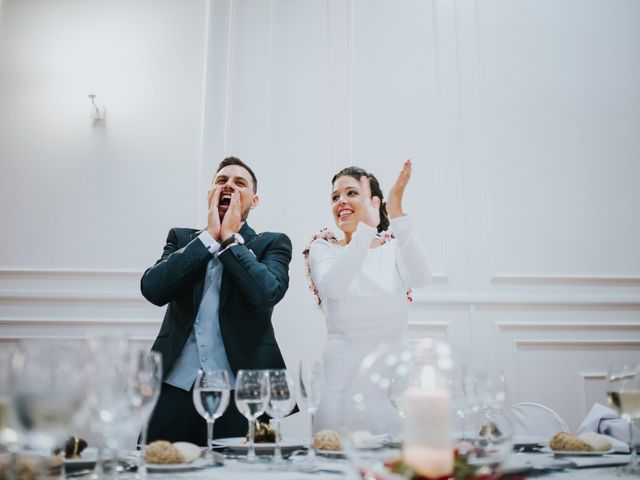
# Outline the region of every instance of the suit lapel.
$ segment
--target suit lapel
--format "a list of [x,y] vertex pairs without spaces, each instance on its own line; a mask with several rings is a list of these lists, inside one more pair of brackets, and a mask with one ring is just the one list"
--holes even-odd
[[[220,311],[222,309],[230,291],[232,287],[232,281],[229,279],[227,271],[223,269],[223,274],[222,278],[220,296]],[[245,241],[245,244],[247,244],[253,240],[256,236],[255,231],[245,222],[241,228],[239,232]]]

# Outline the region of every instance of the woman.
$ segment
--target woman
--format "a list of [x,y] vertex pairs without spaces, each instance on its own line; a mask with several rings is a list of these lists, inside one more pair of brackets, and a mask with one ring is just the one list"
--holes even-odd
[[[328,337],[323,356],[325,375],[325,386],[314,430],[337,429],[345,403],[344,392],[362,358],[382,343],[405,343],[406,339],[409,293],[411,287],[422,287],[429,281],[429,268],[424,251],[413,231],[410,217],[403,212],[402,205],[403,194],[411,173],[411,163],[408,159],[390,192],[386,208],[378,181],[373,175],[357,167],[344,168],[332,178],[331,204],[334,221],[344,236],[340,241],[327,229],[314,237],[305,255],[313,290],[326,318]],[[394,234],[384,233],[390,225]]]

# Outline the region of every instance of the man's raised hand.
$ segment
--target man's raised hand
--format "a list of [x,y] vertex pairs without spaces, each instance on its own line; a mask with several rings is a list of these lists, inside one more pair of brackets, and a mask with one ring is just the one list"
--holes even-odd
[[208,232],[216,241],[220,241],[221,225],[219,215],[218,206],[221,188],[218,185],[209,190],[208,201],[209,205],[208,212],[208,224],[207,228]]

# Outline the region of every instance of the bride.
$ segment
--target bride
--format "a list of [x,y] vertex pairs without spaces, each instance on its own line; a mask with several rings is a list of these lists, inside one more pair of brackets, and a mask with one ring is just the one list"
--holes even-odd
[[[412,164],[408,159],[390,191],[386,207],[378,181],[372,174],[358,167],[348,167],[337,173],[332,180],[331,207],[335,224],[343,233],[342,240],[326,229],[313,237],[309,246],[304,252],[307,270],[311,280],[311,287],[326,318],[328,338],[323,355],[325,378],[322,400],[313,430],[338,429],[345,402],[345,391],[356,369],[364,357],[382,343],[392,344],[406,343],[408,308],[411,287],[424,287],[430,279],[429,268],[425,253],[413,230],[411,217],[403,212],[402,205],[403,194],[411,174]],[[382,405],[383,411],[390,405]]]

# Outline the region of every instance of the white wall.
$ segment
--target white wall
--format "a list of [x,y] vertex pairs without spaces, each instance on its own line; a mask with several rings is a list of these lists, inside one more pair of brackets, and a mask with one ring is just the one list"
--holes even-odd
[[[255,228],[288,232],[294,243],[290,290],[274,314],[278,337],[289,365],[321,351],[324,333],[322,317],[308,291],[300,254],[311,232],[331,224],[328,202],[330,176],[348,163],[374,170],[387,191],[404,158],[412,158],[415,169],[406,204],[428,249],[435,274],[434,284],[416,293],[411,310],[411,336],[435,336],[470,351],[477,360],[505,371],[513,401],[541,401],[560,411],[574,429],[593,401],[604,401],[604,371],[610,362],[640,359],[640,241],[639,190],[634,184],[640,176],[640,29],[640,4],[621,0],[599,1],[328,0],[109,2],[3,0],[0,21],[0,145],[3,248],[0,252],[0,337],[8,341],[31,335],[77,335],[92,329],[126,328],[140,342],[154,337],[163,311],[143,302],[136,287],[141,271],[158,257],[168,227],[203,225],[206,187],[217,161],[231,153],[255,166],[262,202],[250,219]],[[108,111],[103,127],[90,125],[87,94],[96,92]],[[289,429],[301,431],[305,419],[292,419]]]

